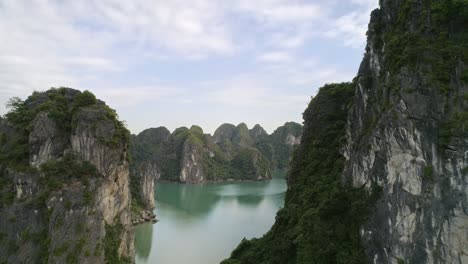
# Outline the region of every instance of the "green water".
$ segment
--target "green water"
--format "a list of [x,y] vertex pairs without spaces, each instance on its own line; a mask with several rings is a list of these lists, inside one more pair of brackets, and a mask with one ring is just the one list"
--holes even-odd
[[260,237],[272,226],[277,210],[284,205],[284,193],[286,189],[285,178],[276,176],[269,182],[212,183],[196,185],[168,183],[158,183],[156,189],[156,213],[160,221],[155,224],[145,224],[137,226],[135,242],[136,252],[136,263],[177,264],[206,264],[217,263],[229,256],[232,250],[238,245],[242,238]]

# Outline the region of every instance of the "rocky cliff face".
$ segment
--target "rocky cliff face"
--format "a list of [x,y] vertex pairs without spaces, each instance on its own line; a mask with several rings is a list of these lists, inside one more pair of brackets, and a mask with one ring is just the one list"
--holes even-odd
[[297,147],[300,143],[302,134],[302,125],[294,122],[287,122],[282,126],[278,127],[272,134],[270,138],[274,149],[274,155],[272,161],[273,167],[281,169],[287,169],[293,152]]
[[258,124],[256,124],[253,128],[249,130],[249,134],[251,138],[255,141],[257,141],[262,138],[264,137],[268,137],[268,133]]
[[203,151],[208,151],[210,150],[205,150],[201,148],[192,142],[186,141],[183,145],[181,165],[180,180],[181,182],[190,183],[199,183],[205,181],[204,163],[203,159],[205,155],[204,155]]
[[271,136],[272,137],[272,141],[281,144],[292,146],[297,145],[300,143],[302,131],[302,127],[300,124],[293,122],[287,122],[282,126],[276,129]]
[[[155,221],[155,216],[152,210],[155,208],[154,197],[154,191],[155,181],[159,179],[161,175],[161,164],[154,161],[159,159],[158,153],[159,154],[163,144],[168,142],[171,134],[165,127],[159,127],[145,130],[138,135],[132,135],[131,140],[131,149],[132,161],[130,167],[131,193],[134,198],[132,203],[134,218],[134,223],[137,223],[147,221]],[[148,146],[153,147],[148,151]]]
[[160,178],[160,170],[158,166],[154,163],[147,161],[148,162],[143,162],[135,166],[135,168],[131,170],[133,171],[131,182],[135,181],[136,188],[135,192],[132,192],[133,197],[140,200],[143,208],[147,210],[151,210],[155,208],[154,199],[154,187],[155,181]]
[[12,101],[12,110],[0,124],[2,143],[0,149],[1,192],[3,197],[0,209],[0,238],[0,262],[13,263],[77,263],[132,262],[134,254],[130,210],[129,170],[127,157],[129,133],[117,119],[115,112],[88,92],[81,92],[66,88],[60,88],[41,93],[35,93],[25,101]]
[[[380,8],[372,12],[365,55],[356,78],[350,84],[328,85],[321,89],[304,113],[305,126],[300,146],[289,174],[285,208],[279,211],[274,226],[263,238],[242,242],[225,263],[394,263],[468,263],[468,191],[467,187],[468,115],[468,69],[465,64],[468,57],[467,33],[468,15],[468,2],[456,0],[432,1],[414,0],[382,1]],[[347,91],[346,86],[352,88],[354,96]]]
[[237,132],[237,129],[235,125],[224,123],[226,124],[223,124],[219,127],[216,130],[213,135],[214,142],[218,144],[222,142],[225,139],[227,139],[232,142]]
[[381,1],[381,8],[373,12],[369,29],[369,39],[365,56],[360,68],[353,107],[348,118],[347,142],[344,153],[347,159],[344,180],[351,180],[354,186],[365,186],[369,188],[373,183],[383,187],[383,194],[369,222],[362,227],[363,241],[369,259],[376,263],[398,263],[399,259],[411,263],[468,263],[468,185],[466,176],[468,143],[468,135],[465,125],[467,120],[468,70],[466,63],[468,56],[467,36],[468,6],[467,1]]

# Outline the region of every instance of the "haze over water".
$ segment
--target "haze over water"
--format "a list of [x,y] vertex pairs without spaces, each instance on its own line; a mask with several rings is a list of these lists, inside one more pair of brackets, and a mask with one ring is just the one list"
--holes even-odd
[[170,183],[156,183],[156,213],[160,221],[154,225],[149,223],[137,226],[135,235],[136,263],[140,264],[149,263],[168,264],[175,263],[179,264],[190,263],[218,263],[229,256],[243,238],[261,237],[264,233],[268,231],[274,222],[276,212],[283,206],[286,183],[283,173],[277,172],[271,181],[261,182],[211,183],[197,185]]

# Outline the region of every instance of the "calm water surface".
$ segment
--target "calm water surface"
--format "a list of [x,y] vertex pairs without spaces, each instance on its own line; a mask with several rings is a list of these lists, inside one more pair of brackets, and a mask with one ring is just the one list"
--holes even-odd
[[156,187],[156,213],[160,221],[155,224],[145,224],[137,226],[135,242],[136,252],[136,263],[177,264],[206,264],[217,263],[229,256],[232,250],[238,245],[242,238],[260,237],[272,226],[277,210],[284,205],[284,193],[286,189],[286,183],[282,173],[277,173],[271,181],[263,182],[213,183],[196,185],[169,183],[158,183]]

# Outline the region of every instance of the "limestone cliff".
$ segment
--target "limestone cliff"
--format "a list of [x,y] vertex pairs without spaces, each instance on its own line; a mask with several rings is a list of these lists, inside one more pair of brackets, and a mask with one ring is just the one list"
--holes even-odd
[[230,153],[241,147],[253,148],[258,150],[269,160],[271,170],[281,169],[284,170],[288,168],[289,161],[294,150],[300,142],[302,131],[302,125],[294,122],[286,122],[284,125],[279,127],[270,135],[257,123],[252,129],[248,130],[247,126],[243,123],[236,126],[229,124],[223,124],[216,130],[213,136],[214,140],[222,149],[225,153]]
[[294,122],[287,122],[282,126],[278,127],[271,135],[271,141],[274,148],[274,153],[272,165],[274,168],[283,169],[287,169],[293,152],[299,144],[301,139],[302,131],[302,125]]
[[224,263],[411,263],[468,263],[468,189],[467,185],[468,117],[468,70],[466,63],[468,56],[468,2],[463,0],[380,0],[380,8],[371,13],[366,51],[357,76],[352,83],[327,85],[321,89],[304,113],[304,130],[299,148],[292,162],[288,180],[285,207],[279,211],[273,228],[262,239],[244,240]]
[[353,105],[348,118],[347,141],[343,152],[347,159],[343,180],[351,181],[354,186],[370,186],[375,183],[383,188],[383,194],[368,222],[361,228],[363,244],[369,259],[375,263],[398,263],[402,261],[409,263],[468,263],[468,184],[466,175],[468,143],[468,133],[466,129],[468,109],[468,69],[466,65],[468,58],[468,1],[381,1],[381,7],[372,13],[365,56],[359,70]]
[[[152,210],[155,208],[154,197],[154,193],[155,181],[161,177],[161,165],[154,161],[159,159],[158,153],[162,146],[162,144],[168,141],[170,136],[170,131],[163,127],[159,127],[145,130],[138,135],[131,135],[131,147],[130,151],[132,158],[130,165],[131,194],[134,199],[132,201],[132,211],[134,215],[134,223],[138,223],[148,221],[155,221],[155,216]],[[152,146],[149,150],[148,146]]]
[[67,88],[59,88],[40,93],[36,92],[26,100],[13,99],[10,103],[12,109],[0,123],[0,169],[1,177],[0,192],[2,197],[0,211],[0,262],[13,263],[132,263],[134,254],[133,241],[133,231],[131,226],[128,153],[129,133],[117,118],[115,112],[89,92],[82,92]]
[[259,139],[264,137],[268,137],[268,133],[265,131],[263,127],[258,124],[255,124],[253,128],[249,130],[249,136],[255,141],[259,140]]

